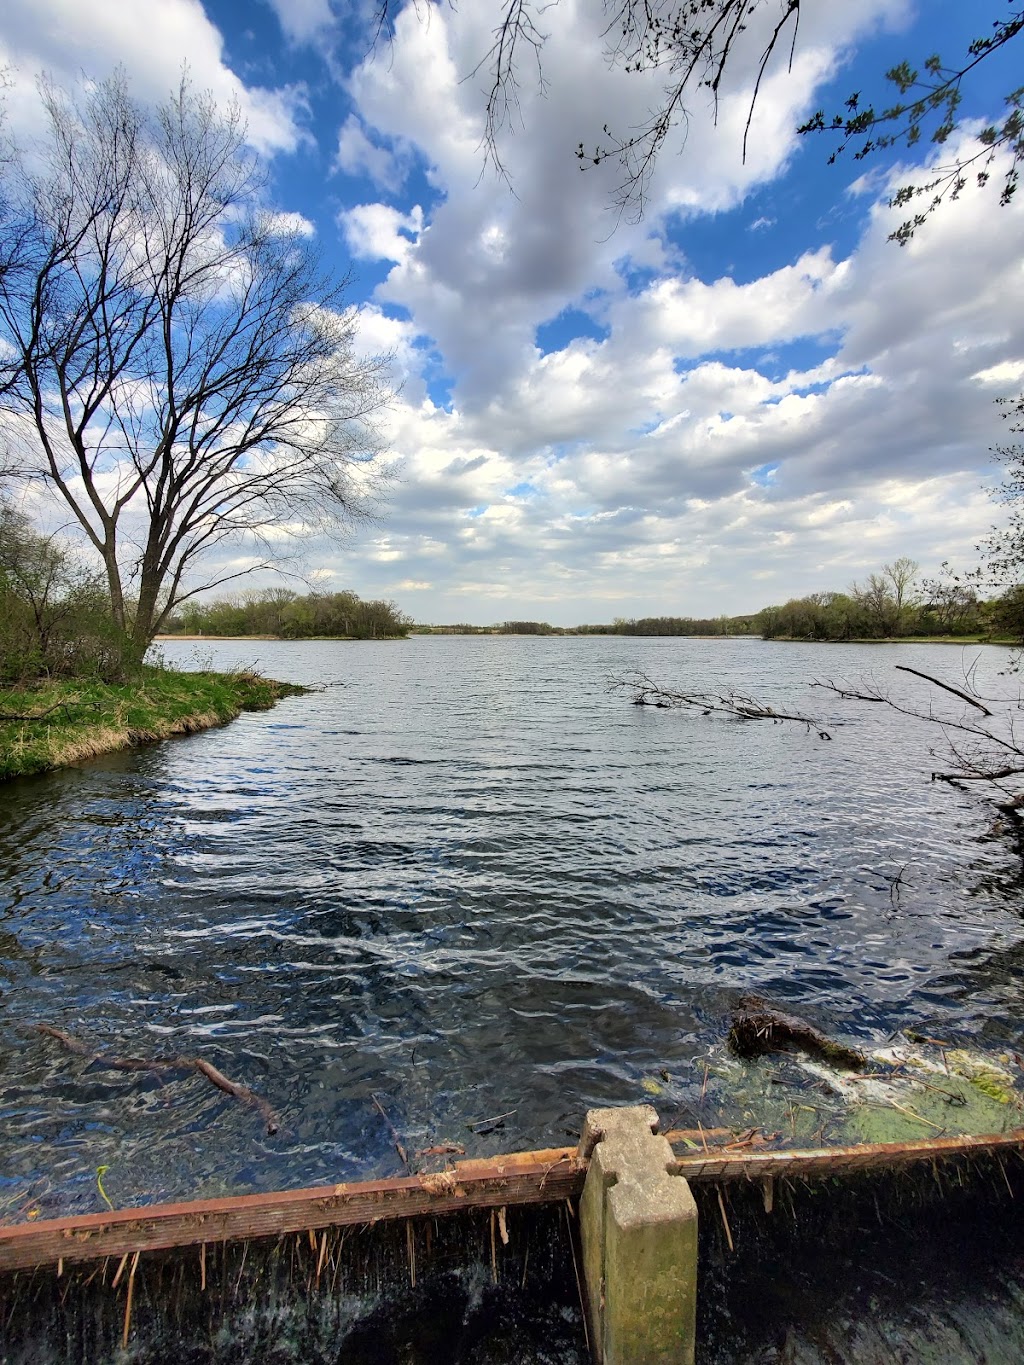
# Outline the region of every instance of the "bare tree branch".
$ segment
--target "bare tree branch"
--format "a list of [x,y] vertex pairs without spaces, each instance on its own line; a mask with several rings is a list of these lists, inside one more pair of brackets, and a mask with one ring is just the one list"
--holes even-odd
[[931,675],[906,665],[895,665],[896,669],[916,676],[959,698],[980,711],[988,718],[993,713],[977,698]]
[[641,671],[624,678],[614,678],[609,681],[609,692],[628,692],[632,704],[640,706],[652,706],[659,709],[686,708],[700,711],[702,715],[723,714],[739,720],[764,720],[776,723],[789,721],[799,723],[815,731],[822,740],[829,740],[832,736],[816,720],[805,715],[779,711],[744,694],[733,691],[722,693],[690,693],[664,688]]
[[[906,665],[896,665],[899,671],[914,675],[933,686],[946,696],[953,696],[981,714],[976,719],[966,712],[956,715],[937,711],[934,707],[896,697],[876,686],[862,684],[857,688],[828,681],[815,681],[812,686],[822,687],[842,698],[884,704],[897,713],[936,727],[942,737],[949,768],[931,773],[934,782],[987,784],[1008,798],[999,802],[1001,808],[1016,811],[1024,802],[1021,792],[1004,784],[1010,779],[1024,776],[1024,735],[1020,730],[1021,699],[1017,695],[999,699],[987,698],[997,710],[989,709],[973,694],[932,675]],[[975,674],[972,668],[967,671],[969,682]]]

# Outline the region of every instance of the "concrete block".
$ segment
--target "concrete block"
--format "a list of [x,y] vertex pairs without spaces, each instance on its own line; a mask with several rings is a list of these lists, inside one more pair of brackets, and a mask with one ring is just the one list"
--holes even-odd
[[599,1365],[692,1365],[694,1358],[697,1252],[697,1211],[689,1186],[682,1177],[669,1173],[675,1159],[668,1141],[654,1132],[659,1118],[650,1105],[629,1108],[593,1110],[587,1115],[580,1151],[591,1159],[580,1207],[582,1257],[587,1293],[588,1327],[593,1354]]

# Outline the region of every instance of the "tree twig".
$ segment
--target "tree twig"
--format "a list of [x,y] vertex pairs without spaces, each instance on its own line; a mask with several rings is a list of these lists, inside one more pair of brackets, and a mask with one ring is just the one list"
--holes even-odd
[[957,688],[920,670],[904,665],[895,665],[897,670],[912,674],[963,700],[980,711],[987,717],[991,717],[992,713],[980,700]]
[[371,1101],[384,1121],[389,1131],[396,1151],[407,1170],[411,1170],[406,1149],[401,1142],[400,1136],[376,1095],[371,1094]]
[[86,708],[95,709],[97,704],[72,699],[65,701],[59,701],[41,711],[23,714],[0,712],[0,723],[29,723],[44,719],[62,709],[69,716],[72,706],[79,709]]

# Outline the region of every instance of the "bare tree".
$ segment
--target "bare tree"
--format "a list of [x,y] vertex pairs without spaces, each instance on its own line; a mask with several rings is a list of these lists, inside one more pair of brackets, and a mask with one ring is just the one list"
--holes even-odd
[[[153,116],[131,99],[123,77],[117,75],[76,104],[52,86],[42,88],[49,128],[42,161],[15,157],[4,180],[10,218],[0,260],[0,392],[22,471],[40,475],[69,507],[104,564],[113,615],[141,653],[175,606],[197,592],[252,570],[254,553],[267,562],[280,556],[281,534],[343,529],[371,506],[379,441],[371,421],[386,399],[383,360],[360,360],[354,349],[356,317],[345,301],[345,284],[323,274],[308,241],[283,218],[261,208],[262,180],[236,111],[222,113],[184,79],[175,95]],[[196,579],[197,562],[231,540],[242,547],[244,561]]]
[[914,601],[913,591],[919,572],[919,564],[909,557],[901,556],[894,563],[883,565],[883,574],[890,584],[897,613],[897,620],[903,616],[905,608],[909,607]]
[[919,571],[918,563],[906,557],[900,557],[892,564],[885,564],[880,574],[871,574],[863,585],[853,584],[850,590],[852,595],[865,611],[880,635],[892,637],[901,633],[910,608],[914,604],[913,587]]

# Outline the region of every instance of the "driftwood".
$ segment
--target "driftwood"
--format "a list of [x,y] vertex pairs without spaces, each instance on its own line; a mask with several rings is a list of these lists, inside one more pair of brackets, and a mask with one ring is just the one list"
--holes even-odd
[[610,679],[608,690],[614,692],[622,691],[628,693],[633,704],[639,706],[650,706],[660,709],[688,709],[700,711],[702,715],[723,714],[742,721],[759,720],[775,723],[794,722],[813,730],[821,740],[830,740],[831,736],[814,718],[801,714],[780,711],[745,694],[734,691],[720,693],[702,692],[689,693],[663,687],[644,673],[638,672],[627,677]]
[[147,1071],[159,1074],[170,1071],[193,1071],[203,1076],[218,1089],[259,1112],[265,1123],[268,1135],[276,1134],[281,1126],[279,1117],[266,1100],[247,1087],[231,1081],[211,1063],[202,1058],[180,1056],[153,1058],[143,1058],[112,1056],[96,1051],[64,1031],[46,1023],[39,1023],[34,1026],[37,1031],[56,1040],[71,1052],[112,1070],[127,1072]]
[[756,995],[748,995],[741,998],[734,1009],[728,1043],[739,1056],[750,1058],[781,1051],[798,1050],[810,1053],[835,1066],[863,1069],[867,1062],[865,1055],[853,1048],[833,1040],[803,1018],[778,1011]]

